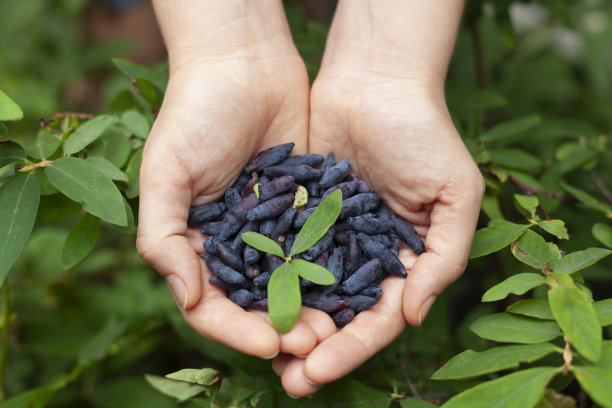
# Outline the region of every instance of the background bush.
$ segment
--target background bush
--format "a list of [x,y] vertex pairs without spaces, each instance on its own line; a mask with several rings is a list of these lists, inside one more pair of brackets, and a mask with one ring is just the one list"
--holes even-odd
[[[612,258],[606,258],[612,245],[612,159],[608,140],[612,122],[612,5],[606,1],[468,2],[447,81],[447,98],[454,122],[486,179],[487,189],[471,260],[464,276],[440,296],[422,327],[406,329],[400,338],[345,379],[327,386],[312,397],[295,401],[286,396],[268,362],[246,356],[198,336],[183,321],[161,278],[136,255],[134,241],[141,148],[162,100],[166,77],[166,65],[142,67],[116,57],[125,47],[120,44],[94,46],[80,42],[75,21],[86,5],[84,1],[30,1],[0,5],[6,23],[0,41],[0,88],[23,109],[0,95],[0,172],[0,276],[3,280],[0,367],[3,407],[150,407],[197,406],[214,406],[381,406],[424,407],[441,404],[464,406],[612,406]],[[322,53],[327,27],[309,20],[299,3],[285,2],[295,40],[313,79]],[[67,106],[63,93],[70,82],[93,73],[106,79],[99,115],[60,113],[80,106]],[[525,323],[554,334],[549,338],[526,337],[521,350],[532,357],[516,356],[509,366],[496,366],[498,346],[516,340]],[[94,207],[95,198],[62,182],[68,175],[97,180],[115,194],[108,214]],[[481,353],[481,373],[469,374],[469,364],[441,366],[467,348]],[[207,367],[196,381],[183,371],[178,376],[191,382],[170,382],[162,376],[181,369]],[[487,392],[464,391],[475,385],[492,388],[495,400],[487,400]],[[579,324],[595,316],[596,320],[578,330]],[[510,340],[503,336],[508,326],[513,330]],[[521,385],[542,383],[527,391]],[[508,395],[505,405],[498,396]],[[475,354],[462,355],[466,362]]]

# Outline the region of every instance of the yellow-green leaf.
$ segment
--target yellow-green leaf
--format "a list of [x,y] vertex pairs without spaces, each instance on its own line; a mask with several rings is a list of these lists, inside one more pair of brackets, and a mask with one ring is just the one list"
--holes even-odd
[[521,274],[514,275],[489,289],[482,297],[482,302],[489,302],[503,299],[511,293],[521,295],[525,293],[529,290],[542,284],[545,282],[545,277],[539,274],[533,273],[519,273]]
[[287,333],[293,326],[297,320],[301,306],[301,298],[298,274],[289,262],[285,262],[273,272],[268,285],[268,309],[270,318],[275,328],[282,333]]
[[491,340],[501,342],[532,344],[549,341],[555,338],[561,334],[556,323],[551,321],[544,321],[507,313],[498,313],[484,316],[476,320],[469,328],[481,337]]

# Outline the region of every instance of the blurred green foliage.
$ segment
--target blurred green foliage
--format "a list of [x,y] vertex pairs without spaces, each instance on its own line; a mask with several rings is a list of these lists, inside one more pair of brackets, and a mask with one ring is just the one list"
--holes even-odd
[[[35,225],[4,285],[0,369],[5,400],[0,407],[99,407],[177,407],[178,400],[153,388],[164,388],[164,375],[181,369],[210,367],[220,371],[223,380],[182,387],[198,394],[180,406],[210,406],[209,398],[214,395],[219,406],[297,407],[348,406],[434,406],[411,396],[438,404],[478,382],[471,378],[449,382],[431,380],[430,375],[462,350],[486,351],[499,344],[470,330],[510,307],[516,314],[519,300],[548,300],[546,285],[536,287],[523,294],[510,287],[509,296],[494,297],[495,302],[481,302],[481,297],[489,288],[517,274],[534,273],[554,258],[595,247],[612,248],[612,161],[609,137],[612,126],[612,4],[603,0],[519,2],[468,1],[447,80],[447,99],[453,120],[484,175],[487,187],[480,224],[476,244],[481,253],[474,255],[464,276],[440,296],[422,327],[406,329],[400,338],[345,379],[327,386],[309,399],[293,400],[286,396],[268,362],[245,356],[199,336],[184,323],[161,278],[136,255],[133,236],[138,197],[137,178],[142,145],[162,98],[166,75],[165,65],[145,68],[115,58],[122,49],[119,45],[93,46],[80,41],[78,19],[87,3],[83,0],[0,2],[4,28],[0,41],[0,88],[23,109],[24,121],[0,123],[0,193],[11,183],[40,183],[40,202]],[[91,221],[90,216],[38,167],[27,181],[16,168],[62,157],[68,150],[77,159],[93,156],[107,159],[106,174],[123,197],[127,220],[124,226]],[[89,117],[59,115],[40,126],[37,120],[71,108],[62,98],[69,83],[97,70],[111,73],[103,91],[104,111],[114,119],[90,142],[77,136]],[[311,21],[300,4],[286,1],[286,9],[297,46],[304,57],[311,79],[316,75],[328,27]],[[571,275],[582,292],[593,296],[599,313],[612,295],[612,259],[606,257]],[[560,394],[585,399],[584,388],[602,407],[610,404],[570,375],[556,375],[544,397],[547,402],[558,400]],[[503,219],[522,231],[508,242],[494,234]],[[585,367],[576,376],[588,374],[592,349],[580,345],[575,357]],[[612,334],[609,315],[603,327],[604,361]],[[564,358],[559,353],[542,359],[541,364],[561,368]],[[85,234],[79,222],[99,228],[99,234]],[[563,220],[570,239],[565,239],[562,228],[546,219]],[[555,316],[564,332],[573,319]],[[557,291],[584,309],[589,303]],[[558,337],[552,342],[563,350],[565,343]],[[479,381],[499,378],[491,371]],[[489,233],[485,246],[478,237]],[[542,317],[542,303],[533,303]]]

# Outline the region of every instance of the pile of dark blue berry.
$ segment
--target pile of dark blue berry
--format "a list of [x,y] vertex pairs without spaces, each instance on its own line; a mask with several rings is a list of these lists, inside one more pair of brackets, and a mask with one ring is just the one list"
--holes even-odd
[[[381,198],[350,170],[350,163],[344,160],[336,163],[333,152],[326,157],[316,154],[290,155],[294,143],[287,143],[261,151],[245,168],[243,173],[225,193],[223,201],[206,204],[190,209],[188,222],[189,226],[199,226],[203,235],[210,235],[204,242],[206,265],[211,272],[210,283],[227,291],[230,299],[242,307],[267,310],[267,285],[272,273],[284,260],[274,255],[261,252],[242,241],[241,234],[248,231],[258,232],[271,238],[281,245],[287,256],[299,230],[321,201],[334,190],[342,190],[342,208],[337,221],[316,244],[297,256],[325,267],[336,277],[336,283],[326,286],[316,285],[306,280],[301,279],[302,304],[329,313],[338,327],[345,325],[358,313],[375,305],[382,294],[379,284],[388,274],[404,277],[408,274],[397,256],[403,240],[417,255],[425,251],[424,244],[410,223],[392,212],[381,203]],[[295,194],[299,185],[306,188],[308,201],[302,206],[294,206]]]

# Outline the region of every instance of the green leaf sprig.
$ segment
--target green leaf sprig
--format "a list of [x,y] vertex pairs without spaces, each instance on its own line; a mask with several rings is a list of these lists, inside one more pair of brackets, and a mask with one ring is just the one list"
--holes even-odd
[[342,193],[338,189],[324,199],[310,216],[296,237],[288,257],[284,254],[283,249],[273,240],[261,234],[254,232],[246,232],[241,235],[244,242],[261,251],[269,253],[285,260],[283,264],[274,270],[268,284],[268,309],[271,320],[275,328],[282,333],[287,333],[293,326],[297,320],[301,306],[301,295],[299,285],[299,276],[319,285],[329,285],[335,283],[335,277],[325,268],[317,264],[300,259],[293,259],[293,257],[305,251],[318,242],[335,222],[339,215],[342,205]]

